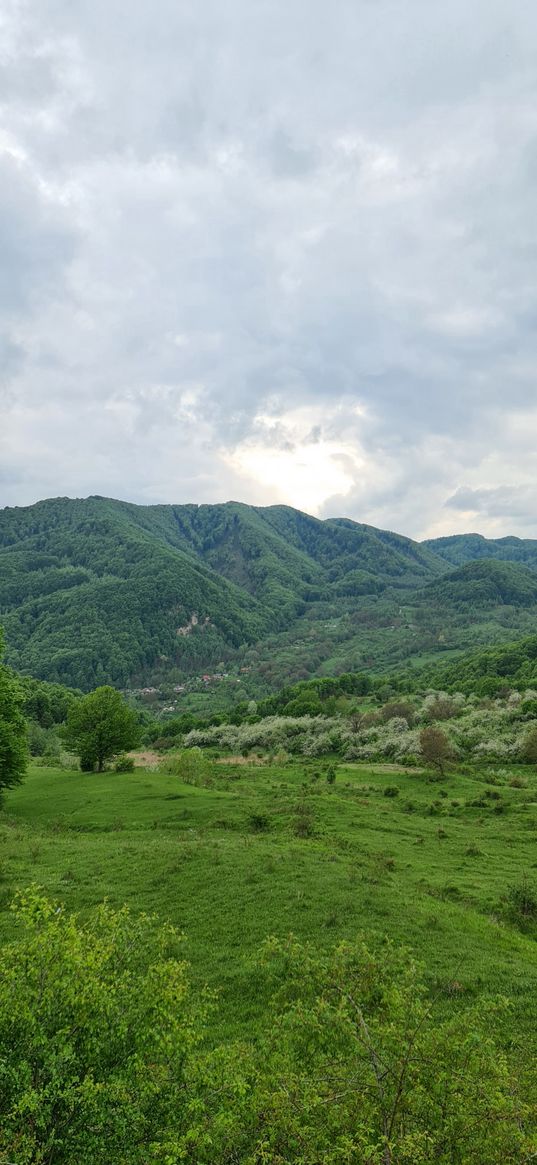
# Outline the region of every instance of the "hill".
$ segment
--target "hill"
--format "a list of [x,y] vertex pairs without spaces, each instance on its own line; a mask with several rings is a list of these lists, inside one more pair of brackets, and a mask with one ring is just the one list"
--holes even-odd
[[530,607],[537,603],[537,574],[525,566],[509,562],[504,562],[492,559],[477,561],[471,561],[428,585],[421,593],[421,600],[427,603],[432,601],[460,609],[469,608],[480,609],[501,604],[508,604],[513,606]]
[[537,539],[522,539],[511,536],[498,539],[488,539],[477,533],[470,533],[439,538],[425,541],[422,545],[451,565],[458,566],[470,561],[492,558],[505,561],[521,563],[531,566],[537,566]]

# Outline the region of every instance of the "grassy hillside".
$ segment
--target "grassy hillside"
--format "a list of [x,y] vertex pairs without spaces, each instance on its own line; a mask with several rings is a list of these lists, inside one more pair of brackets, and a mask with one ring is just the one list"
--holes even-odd
[[[69,906],[86,910],[105,897],[173,920],[187,935],[185,955],[192,963],[196,981],[218,987],[220,996],[214,1034],[252,1034],[265,1012],[269,989],[251,960],[266,935],[292,933],[324,950],[362,930],[409,944],[424,961],[440,1014],[490,993],[504,992],[514,1001],[508,1036],[512,1047],[536,1031],[537,974],[534,955],[537,925],[533,916],[516,915],[516,888],[524,883],[534,893],[537,780],[534,769],[514,769],[527,787],[512,787],[507,769],[501,777],[485,770],[470,776],[454,770],[442,784],[430,783],[423,771],[391,766],[339,764],[335,786],[328,785],[320,762],[303,761],[282,766],[215,765],[211,776],[198,788],[156,771],[94,775],[40,768],[32,770],[25,784],[9,794],[0,821],[2,856],[0,928],[6,937],[13,928],[8,906],[15,890],[36,881]],[[496,814],[493,801],[483,809],[484,793],[500,785],[504,811]]]

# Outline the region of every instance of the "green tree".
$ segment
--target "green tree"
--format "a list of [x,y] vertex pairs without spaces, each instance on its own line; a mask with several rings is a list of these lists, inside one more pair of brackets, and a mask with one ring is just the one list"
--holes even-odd
[[[21,782],[27,767],[28,754],[26,722],[22,711],[23,701],[23,692],[18,682],[9,669],[0,663],[0,795],[2,789],[11,787]],[[3,653],[3,637],[0,630],[0,660]]]
[[198,1160],[185,1149],[188,1141],[196,1142],[196,1117],[188,1112],[196,1091],[191,1078],[191,1059],[203,1029],[205,1005],[192,1002],[185,963],[179,960],[179,935],[170,927],[156,928],[154,919],[132,917],[126,908],[116,912],[104,904],[84,923],[43,897],[37,888],[21,895],[15,905],[15,917],[22,935],[0,949],[0,1044],[3,1050],[0,1067],[0,1159],[23,1165],[108,1165],[113,1162],[135,1165]]
[[105,762],[120,753],[135,747],[139,740],[140,732],[136,715],[128,706],[119,692],[108,686],[103,686],[79,700],[69,710],[64,736],[67,745],[79,755],[82,769],[92,772],[97,765],[98,771],[102,771]]
[[265,964],[273,970],[275,991],[271,1005],[272,1023],[259,1049],[261,1067],[244,1118],[250,1127],[253,1143],[244,1160],[272,1165],[344,1165],[354,1162],[372,1165],[457,1165],[481,1162],[491,1165],[510,1165],[526,1160],[534,1142],[527,1130],[534,1114],[510,1072],[507,1061],[490,1034],[506,1007],[505,1001],[486,1001],[449,1019],[439,1019],[424,984],[421,969],[406,952],[386,942],[373,951],[360,940],[343,943],[327,955],[291,939],[271,939],[265,947]]

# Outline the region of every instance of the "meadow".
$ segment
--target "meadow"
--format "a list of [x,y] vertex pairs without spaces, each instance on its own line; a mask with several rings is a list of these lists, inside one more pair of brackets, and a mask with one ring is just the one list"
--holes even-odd
[[293,759],[280,765],[237,761],[213,764],[201,783],[188,785],[172,774],[138,767],[133,773],[85,773],[33,765],[23,785],[7,792],[0,819],[0,929],[5,939],[14,930],[9,905],[17,889],[36,883],[69,908],[85,912],[104,899],[170,920],[185,933],[184,957],[191,963],[193,981],[219,990],[213,1037],[251,1036],[263,1019],[269,993],[255,957],[266,935],[287,936],[290,932],[324,950],[360,932],[378,938],[385,935],[410,947],[425,966],[428,985],[442,1015],[486,995],[502,993],[514,1003],[504,1035],[510,1046],[537,1041],[537,986],[535,939],[537,935],[537,772],[531,766],[452,768],[441,781],[419,768],[339,762],[333,784],[326,762]]

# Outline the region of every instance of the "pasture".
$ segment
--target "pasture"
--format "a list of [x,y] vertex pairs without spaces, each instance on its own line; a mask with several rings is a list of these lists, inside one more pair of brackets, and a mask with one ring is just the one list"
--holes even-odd
[[0,928],[4,939],[13,933],[9,904],[17,890],[35,882],[69,908],[85,912],[104,899],[171,920],[185,933],[184,955],[191,965],[193,980],[219,990],[215,1037],[254,1033],[268,996],[254,956],[266,936],[293,934],[324,949],[359,932],[392,938],[410,947],[425,965],[427,977],[441,1012],[482,995],[502,993],[514,1001],[507,1037],[515,1045],[535,1032],[537,1016],[537,846],[537,772],[527,767],[449,773],[444,781],[433,780],[423,771],[371,765],[339,764],[335,784],[329,784],[322,763],[293,761],[282,765],[214,764],[203,785],[184,784],[175,776],[140,768],[131,773],[90,774],[33,766],[24,784],[8,793],[0,817]]

